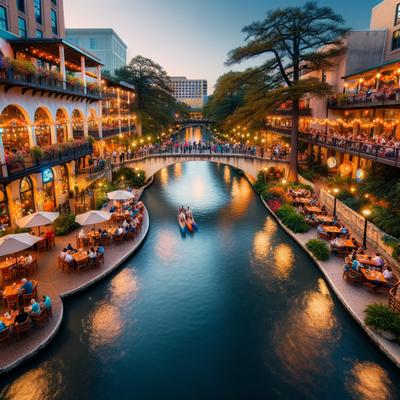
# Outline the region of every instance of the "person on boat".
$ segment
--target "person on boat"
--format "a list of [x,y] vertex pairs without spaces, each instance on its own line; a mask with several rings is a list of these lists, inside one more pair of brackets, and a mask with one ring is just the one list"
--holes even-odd
[[191,209],[190,211],[190,207],[188,207],[186,211],[186,217],[191,220],[193,219],[193,215]]

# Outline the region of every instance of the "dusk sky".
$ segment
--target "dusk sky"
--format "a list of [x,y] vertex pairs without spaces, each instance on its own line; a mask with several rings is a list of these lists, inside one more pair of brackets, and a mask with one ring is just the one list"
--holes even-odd
[[[200,1],[186,0],[115,0],[111,2],[104,0],[64,0],[67,27],[109,27],[114,29],[128,45],[128,58],[139,54],[151,58],[163,66],[170,76],[184,76],[195,79],[203,78],[209,80],[209,94],[211,94],[216,79],[223,73],[236,67],[226,68],[224,64],[228,51],[243,43],[242,27],[256,20],[262,19],[266,10],[272,8],[305,4],[306,0],[204,0]],[[347,26],[357,29],[367,29],[369,25],[370,9],[381,0],[321,0],[318,4],[331,6],[346,19]]]

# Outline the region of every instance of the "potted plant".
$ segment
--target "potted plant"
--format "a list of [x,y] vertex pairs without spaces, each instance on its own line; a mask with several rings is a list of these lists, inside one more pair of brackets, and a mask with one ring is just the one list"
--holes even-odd
[[43,158],[44,154],[43,149],[38,146],[33,146],[30,151],[31,153],[32,158],[34,159],[36,163],[39,163],[42,158]]
[[19,59],[15,59],[11,61],[11,66],[13,70],[16,74],[23,74],[32,75],[36,73],[37,73],[37,69],[33,63],[27,60]]
[[375,331],[387,340],[392,341],[396,341],[400,334],[400,315],[393,310],[388,306],[384,304],[374,304],[367,306],[365,312],[366,316],[365,321],[366,325]]

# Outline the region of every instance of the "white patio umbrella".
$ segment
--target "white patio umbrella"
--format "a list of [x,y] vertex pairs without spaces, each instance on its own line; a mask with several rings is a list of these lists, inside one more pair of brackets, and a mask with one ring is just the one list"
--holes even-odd
[[43,239],[27,233],[21,233],[19,234],[10,234],[0,238],[0,256],[4,256],[12,254],[14,255],[19,252],[27,249],[31,247],[39,241]]
[[110,220],[112,216],[112,213],[105,211],[92,210],[85,213],[76,216],[76,217],[75,221],[79,224],[83,226],[89,225],[93,225],[95,226],[96,224],[106,222]]
[[116,190],[118,191],[110,192],[107,195],[108,199],[112,200],[121,201],[130,200],[134,198],[136,196],[131,192],[123,190]]
[[59,216],[59,212],[44,212],[40,211],[20,218],[16,221],[17,225],[21,228],[29,228],[38,227],[39,231],[40,236],[40,226],[48,225],[54,222]]

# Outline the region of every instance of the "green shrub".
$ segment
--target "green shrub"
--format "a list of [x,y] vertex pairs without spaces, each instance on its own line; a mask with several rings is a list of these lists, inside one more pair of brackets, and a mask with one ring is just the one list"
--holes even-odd
[[301,172],[301,176],[305,179],[309,181],[311,181],[315,178],[316,174],[311,170],[307,170],[309,171],[303,171]]
[[389,306],[382,304],[373,304],[368,306],[365,310],[366,317],[365,320],[366,325],[372,328],[390,332],[398,336],[400,335],[400,315],[393,311]]
[[24,233],[30,233],[31,231],[31,229],[29,228],[20,228],[18,227],[13,230],[14,235],[15,234]]
[[56,219],[54,223],[55,233],[56,236],[62,236],[67,234],[71,232],[79,226],[75,221],[75,215],[73,214],[62,214]]
[[295,233],[304,233],[308,231],[309,227],[306,222],[303,216],[298,213],[292,206],[286,204],[281,207],[276,213],[278,217],[282,222],[286,226]]
[[138,169],[134,169],[123,167],[113,174],[113,182],[119,187],[123,189],[127,189],[127,186],[132,186],[136,188],[140,188],[145,184],[146,180],[146,176],[145,171]]
[[326,242],[321,240],[315,239],[308,241],[306,244],[307,249],[319,260],[321,261],[325,261],[329,259],[330,255],[330,250]]

